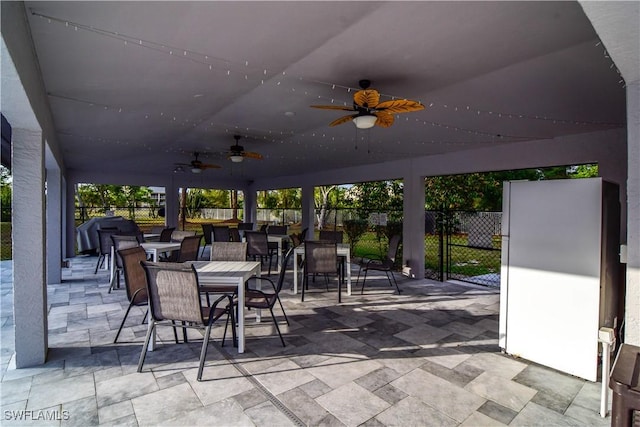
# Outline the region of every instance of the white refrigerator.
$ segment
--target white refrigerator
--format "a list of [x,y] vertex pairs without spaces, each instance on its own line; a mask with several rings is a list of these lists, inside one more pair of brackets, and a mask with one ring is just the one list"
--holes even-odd
[[598,332],[602,326],[618,328],[622,318],[622,272],[619,261],[620,221],[619,192],[618,187],[599,178],[539,181],[523,181],[505,182],[503,192],[502,253],[499,345],[505,352],[591,381],[598,380],[599,353]]

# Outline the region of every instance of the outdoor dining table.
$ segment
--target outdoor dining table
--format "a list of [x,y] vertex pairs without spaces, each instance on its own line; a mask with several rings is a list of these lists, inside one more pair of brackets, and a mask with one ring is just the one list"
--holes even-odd
[[[261,271],[261,266],[260,262],[254,261],[189,261],[184,264],[193,265],[197,271],[199,284],[204,290],[213,289],[209,292],[215,292],[215,286],[227,287],[230,285],[237,286],[238,314],[237,325],[238,349],[238,353],[244,353],[245,349],[245,323],[244,312],[245,307],[244,302],[245,282],[254,275],[259,276]],[[148,351],[154,351],[156,339],[154,331],[148,347]],[[260,313],[258,309],[256,313],[256,321],[260,322]],[[259,288],[259,281],[257,281],[257,288]]]
[[[284,235],[268,234],[267,237],[268,242],[273,243],[277,243],[278,245],[277,269],[277,272],[280,273],[281,269],[282,258],[283,250],[282,250],[284,242],[290,239],[289,235]],[[242,240],[247,241],[243,235]]]
[[[337,246],[337,253],[338,257],[345,257],[345,263],[347,283],[347,295],[351,296],[351,271],[350,248],[350,244],[338,243]],[[298,257],[304,260],[305,250],[304,244],[301,244],[294,249],[294,259],[293,263],[294,273],[294,284],[292,293],[297,295],[298,287]]]
[[291,238],[287,235],[269,234],[267,236],[269,242],[278,244],[277,270],[278,273],[280,273],[281,269],[283,250],[283,244]]
[[[260,276],[261,270],[261,263],[257,261],[192,261],[188,263],[194,265],[197,273],[200,286],[215,289],[216,286],[226,286],[233,285],[237,286],[238,316],[237,322],[238,324],[238,353],[244,353],[245,341],[245,320],[244,315],[245,307],[244,302],[245,282],[251,277],[256,276]],[[260,322],[260,310],[256,310],[256,321]],[[259,290],[260,285],[260,281],[256,281],[256,286]]]
[[[153,262],[158,262],[159,254],[179,250],[181,243],[179,242],[143,242],[140,246],[145,250],[146,254],[150,257]],[[115,273],[116,269],[115,262],[110,262],[110,284],[113,284],[113,280],[115,279]],[[112,246],[111,248],[110,259],[115,261],[115,248]]]
[[181,242],[144,242],[140,245],[150,257],[153,262],[158,262],[158,258],[159,254],[180,250]]

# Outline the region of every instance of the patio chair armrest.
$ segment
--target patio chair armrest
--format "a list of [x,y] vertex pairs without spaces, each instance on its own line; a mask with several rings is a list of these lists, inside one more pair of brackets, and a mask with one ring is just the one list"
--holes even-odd
[[[275,293],[276,289],[276,287],[274,282],[271,279],[264,277],[253,276],[248,279],[246,283],[248,285],[250,281],[261,280],[268,281],[271,285]],[[261,292],[261,291],[256,289],[250,288],[252,291],[256,291]]]

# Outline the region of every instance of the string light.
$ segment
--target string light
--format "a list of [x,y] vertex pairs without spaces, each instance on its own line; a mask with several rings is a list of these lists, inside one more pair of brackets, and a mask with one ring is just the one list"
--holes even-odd
[[[233,61],[175,46],[171,46],[112,31],[97,28],[45,15],[32,11],[33,15],[47,20],[48,24],[55,23],[63,24],[67,28],[72,26],[75,32],[79,29],[122,41],[126,45],[130,40],[133,46],[138,46],[178,58],[205,65],[210,70],[226,69],[226,75],[231,77],[231,72],[235,67]],[[326,100],[332,104],[341,104],[345,106],[350,106],[352,102],[349,94],[360,89],[300,76],[288,76],[286,71],[281,71],[279,76],[274,85],[290,92],[312,97],[318,100]],[[611,127],[621,127],[623,123],[617,123],[577,120],[511,112],[497,112],[469,106],[450,105],[446,103],[438,104],[434,102],[424,103],[417,101],[430,108],[440,108],[460,113],[465,111],[481,115],[485,115],[501,118],[544,121],[554,124],[575,125],[591,125]],[[545,139],[541,137],[509,135],[462,128],[457,126],[415,119],[415,123],[421,123],[426,126],[435,126],[456,132],[463,132],[476,136],[489,136],[504,141],[508,139],[522,140]],[[265,76],[275,77],[276,72],[270,72],[268,67],[250,67],[248,59],[243,61],[244,70],[242,74],[245,81],[255,81],[265,85]],[[319,85],[329,87],[334,91],[343,90],[347,99],[341,100],[310,91],[307,87],[304,91],[297,91],[294,82]],[[112,109],[122,113],[124,107],[117,107],[60,95],[48,94],[53,97],[102,107],[106,110]],[[185,119],[177,120],[176,116],[172,116],[174,122],[187,123],[191,126],[196,126],[204,120]],[[406,99],[406,97],[380,93],[381,98],[400,99]],[[214,62],[220,62],[225,66],[219,68],[214,66]],[[174,56],[173,51],[182,51],[182,55]],[[143,117],[148,120],[152,115],[146,112]],[[604,55],[606,59],[610,58],[605,48]],[[259,78],[255,78],[250,71],[255,71]],[[211,127],[219,127],[222,125],[211,123]],[[293,135],[293,131],[288,131],[285,135]],[[451,143],[447,141],[440,141],[435,143]],[[251,129],[252,132],[262,132],[256,129]],[[612,61],[610,69],[616,65]],[[271,133],[271,129],[261,131]],[[595,46],[601,46],[600,40]],[[405,117],[405,121],[409,121],[410,117]],[[616,68],[616,72],[620,75],[620,71]],[[619,81],[624,84],[624,79]]]

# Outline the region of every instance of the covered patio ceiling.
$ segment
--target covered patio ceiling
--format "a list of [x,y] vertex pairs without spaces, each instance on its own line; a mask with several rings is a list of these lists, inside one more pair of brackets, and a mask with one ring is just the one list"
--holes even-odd
[[[172,174],[176,163],[189,163],[196,151],[202,161],[223,167],[204,171],[208,179],[262,179],[535,140],[625,126],[625,85],[578,2],[48,2],[25,2],[34,43],[66,170],[107,176]],[[350,122],[332,128],[327,125],[343,112],[308,108],[314,104],[350,105],[360,79],[370,79],[384,100],[403,98],[418,100],[427,107],[422,111],[397,115],[393,127],[358,131]],[[263,160],[248,159],[233,165],[225,153],[238,133],[246,150],[263,154]]]

